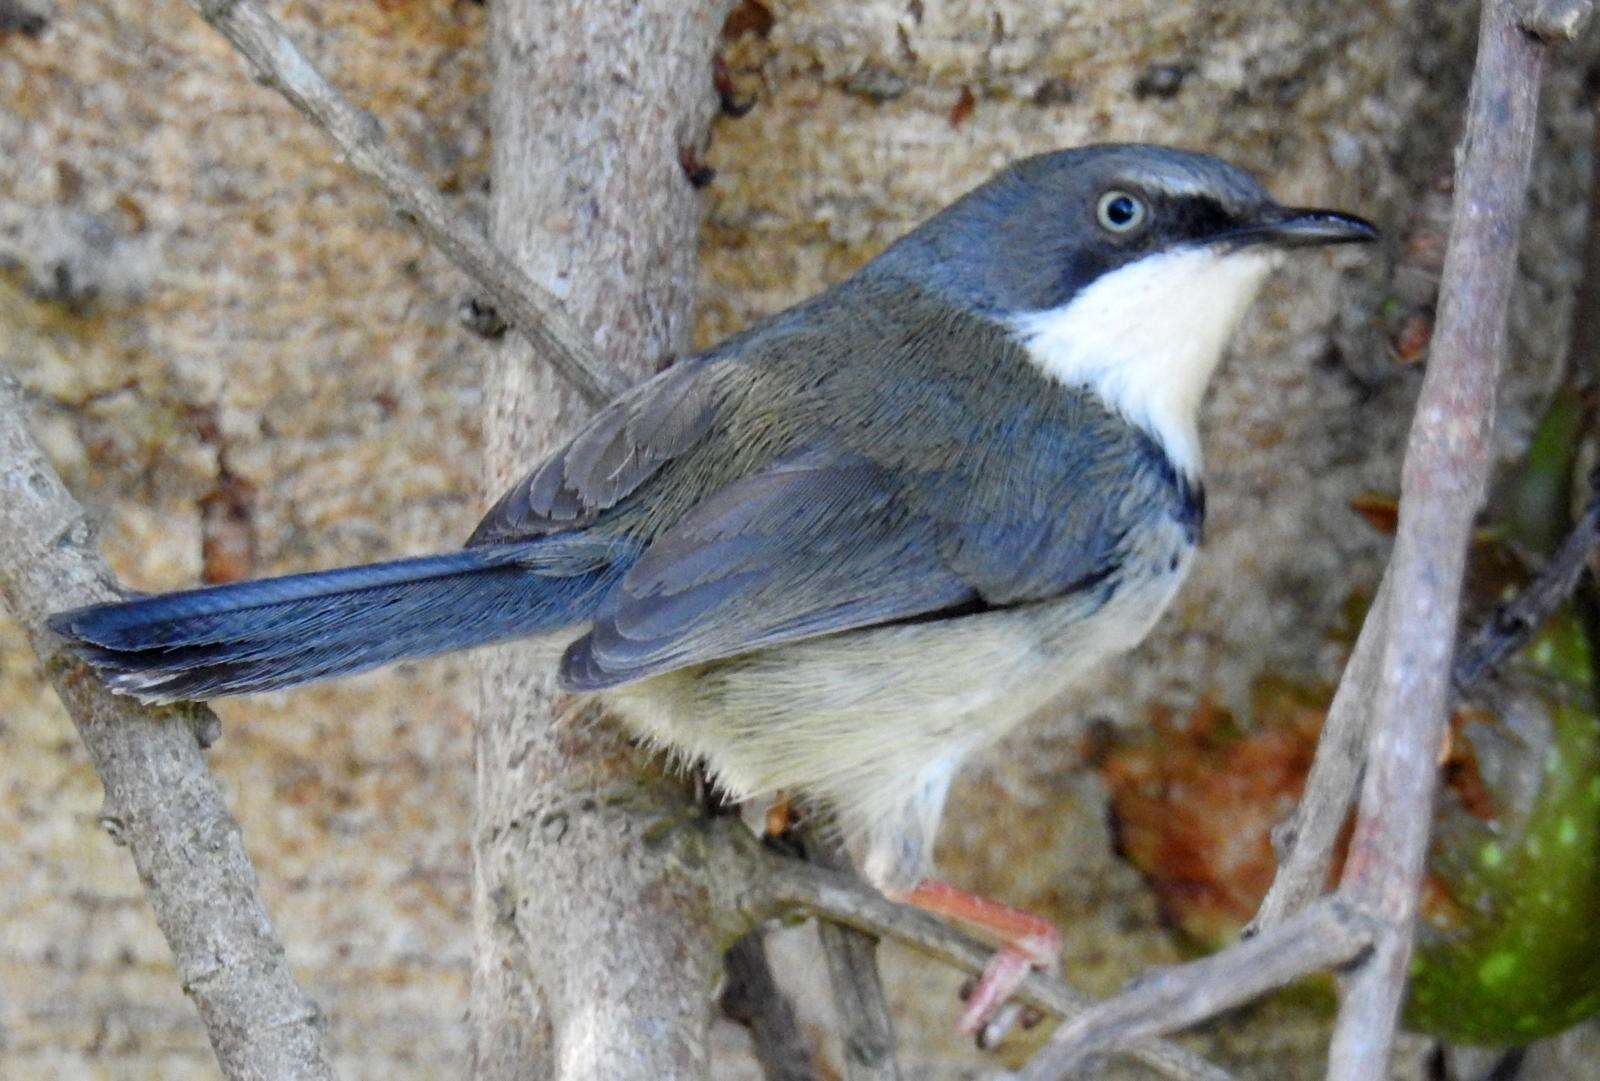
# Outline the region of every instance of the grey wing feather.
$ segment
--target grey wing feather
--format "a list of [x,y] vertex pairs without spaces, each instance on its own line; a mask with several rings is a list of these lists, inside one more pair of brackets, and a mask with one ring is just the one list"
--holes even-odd
[[718,493],[657,539],[603,603],[590,633],[572,646],[563,662],[562,681],[574,690],[593,690],[672,669],[845,629],[883,623],[959,606],[977,597],[971,585],[941,563],[936,523],[908,507],[886,469],[854,454],[809,454],[783,461]]
[[599,412],[571,442],[514,486],[489,511],[467,543],[474,546],[524,539],[584,526],[634,492],[666,463],[690,449],[709,429],[715,414],[715,381],[708,377],[714,362],[688,358],[627,393]]
[[[1150,440],[1087,398],[1068,394],[1043,410],[1034,399],[982,410],[952,408],[920,425],[879,426],[871,452],[841,448],[847,432],[835,431],[823,445],[781,460],[707,498],[654,540],[597,611],[592,632],[574,644],[563,663],[563,680],[574,689],[595,689],[808,637],[917,617],[1021,603],[1111,586],[1131,531],[1154,519],[1180,512],[1169,464]],[[962,454],[935,453],[928,433],[956,439]]]

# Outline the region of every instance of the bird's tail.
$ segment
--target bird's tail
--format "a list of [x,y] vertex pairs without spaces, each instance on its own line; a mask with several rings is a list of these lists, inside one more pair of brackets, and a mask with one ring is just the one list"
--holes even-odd
[[77,609],[54,616],[49,624],[115,689],[152,703],[211,698],[273,689],[360,671],[405,658],[416,658],[549,631],[586,618],[624,568],[595,552],[549,551],[538,542],[467,549],[454,553],[211,587]]

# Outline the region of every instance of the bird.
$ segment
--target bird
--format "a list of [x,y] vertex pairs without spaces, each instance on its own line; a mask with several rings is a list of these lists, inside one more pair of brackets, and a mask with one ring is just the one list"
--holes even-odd
[[1050,703],[1097,665],[1140,644],[1172,601],[1193,562],[1206,514],[1199,426],[1202,399],[1234,331],[1269,274],[1293,250],[1376,240],[1376,226],[1348,212],[1280,205],[1248,171],[1207,154],[1147,144],[1101,144],[1052,151],[1016,161],[902,237],[837,285],[673,364],[599,410],[573,438],[502,495],[460,551],[129,599],[56,614],[49,625],[115,690],[154,704],[265,691],[512,638],[565,634],[558,680],[569,693],[599,700],[637,738],[703,764],[725,792],[739,800],[793,796],[830,814],[864,878],[888,896],[973,925],[999,943],[960,1020],[981,1041],[1030,969],[1054,967],[1060,932],[1039,917],[965,892],[937,878],[931,852],[949,788],[962,762]]

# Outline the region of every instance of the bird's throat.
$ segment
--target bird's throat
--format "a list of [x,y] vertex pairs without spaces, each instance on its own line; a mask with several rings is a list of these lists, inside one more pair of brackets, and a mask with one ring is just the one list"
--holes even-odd
[[1207,246],[1151,255],[1101,276],[1060,307],[1013,317],[1012,326],[1037,366],[1054,380],[1095,390],[1110,407],[1151,433],[1181,472],[1197,478],[1200,470],[1198,411],[1209,382],[1238,323],[1280,257],[1265,248],[1230,251]]

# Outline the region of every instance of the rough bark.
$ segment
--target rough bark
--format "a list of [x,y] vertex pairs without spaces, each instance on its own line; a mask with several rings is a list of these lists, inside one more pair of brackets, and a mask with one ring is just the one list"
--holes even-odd
[[[477,746],[479,795],[474,829],[476,957],[473,1000],[476,1070],[484,1078],[551,1076],[574,1081],[699,1078],[709,1069],[710,1002],[731,928],[719,922],[709,874],[692,865],[696,811],[673,780],[641,769],[642,759],[600,718],[567,716],[554,690],[548,653],[524,646],[501,649],[484,661]],[[714,103],[710,63],[726,5],[624,0],[509,0],[493,5],[490,34],[493,80],[492,239],[564,303],[605,359],[638,378],[688,343],[701,207],[679,159],[702,146]],[[569,433],[585,406],[521,345],[507,342],[493,360],[487,390],[488,489],[500,491]]]
[[44,627],[47,616],[66,607],[103,602],[119,596],[115,583],[97,551],[85,516],[28,432],[22,394],[7,371],[0,369],[0,598],[29,633],[37,655],[88,750],[106,792],[99,822],[115,843],[128,847],[184,988],[199,1012],[223,1073],[230,1078],[311,1081],[332,1078],[317,1005],[297,985],[264,904],[241,835],[201,754],[201,743],[215,738],[217,720],[206,708],[148,708],[110,692]]
[[1335,1081],[1361,1081],[1386,1071],[1408,969],[1438,774],[1436,756],[1445,732],[1467,546],[1489,477],[1495,405],[1537,126],[1537,110],[1547,50],[1519,25],[1512,0],[1485,0],[1441,288],[1439,322],[1403,468],[1398,534],[1390,567],[1392,595],[1372,714],[1365,780],[1339,894],[1386,924],[1370,956],[1346,981],[1330,1054],[1329,1077]]

